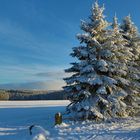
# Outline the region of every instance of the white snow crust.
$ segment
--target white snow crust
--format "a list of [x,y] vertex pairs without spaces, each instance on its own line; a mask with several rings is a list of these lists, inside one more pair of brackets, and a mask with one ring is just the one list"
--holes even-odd
[[[54,116],[56,112],[64,112],[65,110],[65,106],[69,104],[69,101],[7,101],[9,102],[4,101],[0,103],[0,140],[106,140],[104,139],[111,140],[140,140],[140,117],[134,118],[111,120],[104,122],[81,121],[81,122],[68,121],[67,118],[63,119],[63,123],[60,125],[54,126]],[[35,128],[33,130],[33,135],[31,135],[30,137],[28,127],[33,124],[39,126]],[[46,136],[44,138],[44,131]]]

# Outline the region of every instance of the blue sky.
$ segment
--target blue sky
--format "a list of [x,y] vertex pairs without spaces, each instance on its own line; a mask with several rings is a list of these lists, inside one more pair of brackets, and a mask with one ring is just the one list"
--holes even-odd
[[[75,35],[80,32],[80,19],[87,19],[90,14],[91,6],[94,0],[0,0],[0,88],[10,88],[43,89],[60,89],[64,84],[62,78],[67,75],[63,72],[64,69],[69,67],[69,63],[75,61],[69,55],[74,47],[78,45],[78,41],[76,40]],[[100,4],[104,3],[106,8],[105,13],[107,20],[111,22],[112,18],[116,12],[119,19],[121,19],[126,16],[130,13],[135,24],[140,28],[140,11],[139,4],[140,6],[140,1],[136,0],[131,1],[125,0],[98,0]]]

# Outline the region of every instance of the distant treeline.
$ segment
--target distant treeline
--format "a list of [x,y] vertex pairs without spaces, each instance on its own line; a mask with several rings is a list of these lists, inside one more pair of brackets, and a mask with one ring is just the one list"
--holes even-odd
[[27,90],[0,90],[0,100],[66,100],[67,98],[67,94],[64,93],[64,91],[43,91]]

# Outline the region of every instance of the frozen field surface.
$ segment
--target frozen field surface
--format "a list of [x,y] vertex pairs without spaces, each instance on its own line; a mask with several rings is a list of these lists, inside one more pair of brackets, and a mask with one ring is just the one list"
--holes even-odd
[[[65,120],[63,124],[59,126],[54,126],[54,116],[56,112],[64,112],[65,110],[65,106],[69,104],[69,101],[1,101],[0,104],[0,140],[44,140],[44,134],[47,138],[46,140],[140,140],[140,118],[131,118],[118,120],[111,122],[106,122],[98,123],[89,121],[81,122],[77,122],[67,121]],[[34,124],[38,126],[38,127],[33,128],[33,133],[31,136],[29,133],[29,126],[33,125]]]

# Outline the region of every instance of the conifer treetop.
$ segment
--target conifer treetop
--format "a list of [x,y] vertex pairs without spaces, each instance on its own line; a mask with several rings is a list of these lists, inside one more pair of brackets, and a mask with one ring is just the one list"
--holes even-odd
[[94,36],[98,33],[100,32],[108,26],[109,26],[109,23],[104,19],[105,17],[103,14],[105,8],[104,7],[104,6],[101,7],[99,6],[97,0],[93,6],[92,4],[92,8],[90,18],[89,16],[90,21],[83,21],[82,19],[81,24],[81,29],[87,33],[88,33],[92,36]]
[[99,7],[99,5],[97,1],[96,0],[95,4],[92,5],[92,12],[93,20],[99,20],[105,17],[103,14],[104,10],[105,10],[104,5],[101,7]]
[[90,17],[91,21],[91,25],[92,24],[94,28],[97,32],[100,31],[105,28],[110,24],[104,19],[106,17],[103,15],[104,9],[105,11],[104,4],[101,8],[99,5],[97,1],[96,0],[95,4],[92,5],[92,13]]
[[123,23],[121,27],[123,30],[125,32],[129,34],[135,35],[138,34],[138,30],[134,23],[132,22],[130,14],[123,19]]
[[118,19],[116,15],[116,13],[113,19],[112,27],[114,30],[114,32],[119,32],[119,28]]
[[132,23],[131,17],[129,14],[128,16],[124,18],[123,23],[120,27],[121,27],[123,35],[127,40],[129,43],[128,45],[130,46],[128,47],[132,49],[132,53],[134,54],[133,60],[138,60],[139,62],[140,58],[140,35],[136,26],[133,22]]

